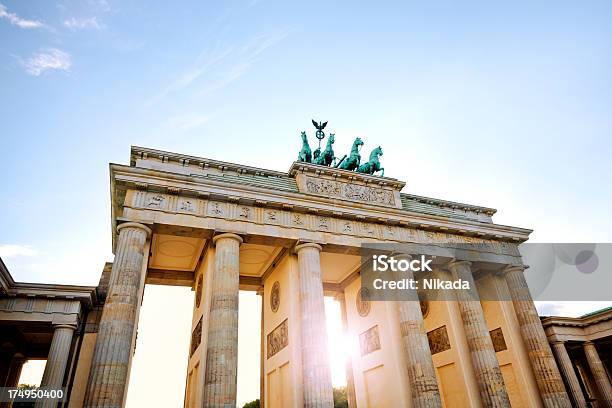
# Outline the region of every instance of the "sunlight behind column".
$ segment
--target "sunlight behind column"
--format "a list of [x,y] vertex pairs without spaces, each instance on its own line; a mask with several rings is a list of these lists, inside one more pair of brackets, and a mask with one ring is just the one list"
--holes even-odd
[[130,375],[126,408],[148,407],[182,407],[183,403],[191,328],[191,324],[194,295],[190,288],[169,286],[147,285],[145,289],[138,327],[137,342]]

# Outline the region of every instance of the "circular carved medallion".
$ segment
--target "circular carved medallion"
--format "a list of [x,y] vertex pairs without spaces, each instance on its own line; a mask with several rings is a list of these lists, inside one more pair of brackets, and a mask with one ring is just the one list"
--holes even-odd
[[420,307],[423,318],[425,318],[427,315],[429,311],[429,302],[427,301],[420,301]]
[[368,289],[363,287],[358,290],[356,301],[356,306],[358,313],[361,317],[366,317],[369,313],[371,308],[371,304],[369,298],[369,294]]
[[280,284],[277,280],[273,285],[271,292],[270,298],[270,302],[271,310],[276,313],[278,309],[280,304]]
[[202,289],[203,279],[201,274],[200,276],[197,283],[196,289],[195,300],[196,304],[196,308],[200,306],[201,299],[202,293]]

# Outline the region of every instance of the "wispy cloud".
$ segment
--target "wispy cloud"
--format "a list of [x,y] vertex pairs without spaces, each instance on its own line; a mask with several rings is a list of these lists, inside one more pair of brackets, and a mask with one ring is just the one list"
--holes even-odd
[[74,17],[64,21],[63,24],[66,27],[74,31],[78,30],[87,29],[92,29],[99,30],[104,28],[104,26],[96,17],[80,18],[74,18]]
[[22,62],[28,74],[38,76],[47,71],[52,70],[58,70],[69,71],[71,64],[71,58],[69,54],[58,49],[50,48],[36,53],[26,60]]
[[150,106],[158,102],[170,94],[195,85],[196,82],[201,81],[198,88],[199,94],[204,94],[227,86],[243,76],[257,60],[263,52],[282,41],[289,34],[288,30],[254,37],[239,47],[220,47],[204,50],[196,59],[188,69],[183,72],[168,86],[145,103],[145,106]]
[[173,130],[181,132],[187,131],[198,127],[206,123],[212,119],[213,115],[202,114],[196,113],[190,113],[172,117],[168,119],[166,125]]
[[4,258],[8,258],[20,256],[25,256],[29,257],[36,256],[37,252],[32,247],[27,245],[7,244],[0,244],[0,257]]
[[2,4],[0,2],[0,18],[8,20],[11,24],[17,26],[21,28],[26,29],[40,28],[44,26],[43,23],[37,20],[31,20],[25,19],[20,17],[15,13],[8,12],[7,8]]

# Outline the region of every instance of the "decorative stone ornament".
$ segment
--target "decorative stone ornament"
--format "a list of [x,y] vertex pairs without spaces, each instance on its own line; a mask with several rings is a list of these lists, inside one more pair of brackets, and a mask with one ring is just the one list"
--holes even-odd
[[361,287],[358,292],[356,299],[356,306],[358,313],[361,317],[366,317],[369,313],[371,308],[371,304],[369,298],[369,294],[367,288]]
[[196,308],[200,307],[202,292],[203,279],[202,275],[200,275],[196,286],[196,295],[195,293],[196,300],[195,298]]
[[277,312],[280,304],[280,285],[279,281],[275,281],[272,288],[270,296],[270,305],[271,309],[273,312]]

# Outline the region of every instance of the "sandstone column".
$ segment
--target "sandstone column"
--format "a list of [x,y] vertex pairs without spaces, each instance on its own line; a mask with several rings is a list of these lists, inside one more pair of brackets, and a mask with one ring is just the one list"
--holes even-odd
[[301,338],[304,404],[304,408],[333,408],[333,394],[330,368],[327,349],[328,343],[326,328],[324,304],[324,297],[321,273],[320,256],[321,246],[314,243],[305,243],[295,247],[298,258],[301,329]]
[[19,379],[22,370],[23,364],[27,361],[24,355],[20,353],[15,353],[8,367],[8,371],[6,381],[3,387],[17,387]]
[[261,296],[261,301],[262,305],[261,310],[260,337],[260,408],[265,408],[265,371],[264,348],[265,348],[264,337],[265,327],[264,329],[265,317],[265,298],[263,286],[258,290],[257,294]]
[[[41,382],[41,387],[47,387],[55,389],[63,388],[62,387],[70,352],[73,334],[77,326],[66,324],[54,325],[54,332],[45,368]],[[35,407],[55,407],[57,404],[57,400],[41,399],[36,402]]]
[[563,341],[556,341],[552,343],[552,348],[557,358],[560,370],[568,386],[576,407],[581,408],[586,408],[587,406],[586,401],[578,380],[575,370],[568,354]]
[[545,407],[570,407],[571,403],[552,352],[525,279],[523,273],[525,266],[509,266],[504,270],[506,282],[507,282],[522,336],[535,375],[536,381]]
[[594,344],[590,341],[585,341],[583,345],[584,352],[589,366],[596,383],[599,391],[605,402],[601,406],[612,407],[612,386],[608,377],[604,366],[599,356]]
[[[347,392],[348,408],[356,408],[356,396],[352,363],[352,355],[348,354],[345,368],[346,372],[347,388]],[[348,330],[348,326],[345,293],[341,292],[336,296],[336,300],[339,302],[340,306],[343,329],[343,333],[346,337]]]
[[133,353],[133,340],[136,327],[139,300],[139,292],[142,280],[143,262],[147,262],[147,256],[144,252],[147,239],[151,234],[151,230],[144,225],[132,222],[127,222],[116,227],[119,233],[114,261],[109,282],[108,292],[99,326],[85,400],[85,407],[122,407],[126,396],[129,370]]
[[[431,353],[424,325],[417,289],[409,289],[403,292],[408,299],[399,302],[398,306],[400,329],[404,353],[406,361],[412,399],[413,408],[441,407],[442,404]],[[401,273],[404,279],[414,279],[414,274],[410,269]],[[402,255],[395,259],[405,258],[409,261],[411,257]]]
[[209,317],[203,407],[226,408],[236,407],[237,379],[238,335],[239,264],[239,251],[240,245],[243,241],[240,236],[230,233],[224,233],[214,237],[212,242],[216,245],[214,267],[212,274],[211,300]]
[[483,406],[488,407],[511,407],[501,371],[485,319],[474,279],[470,268],[471,263],[467,261],[461,261],[453,260],[448,265],[454,280],[461,279],[469,283],[470,290],[457,290],[458,307],[460,311],[475,373],[476,373],[479,390]]

